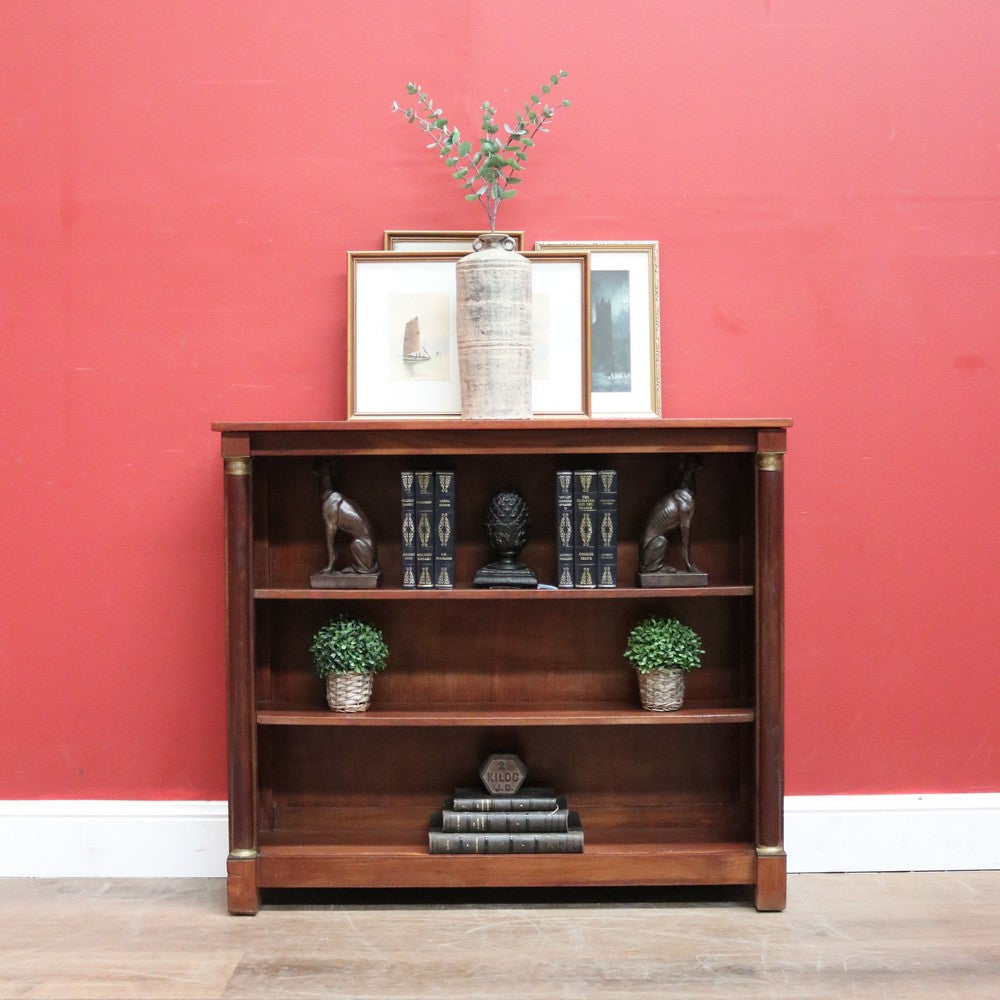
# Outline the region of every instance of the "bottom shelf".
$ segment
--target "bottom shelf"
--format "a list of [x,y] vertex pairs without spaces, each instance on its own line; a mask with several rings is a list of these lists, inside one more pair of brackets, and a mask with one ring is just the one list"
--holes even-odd
[[758,860],[753,844],[738,842],[683,843],[642,843],[585,845],[584,854],[474,855],[430,855],[426,849],[405,845],[325,845],[304,843],[261,846],[256,864],[258,886],[308,888],[513,887],[755,884]]
[[286,836],[262,843],[256,855],[230,856],[228,889],[230,913],[253,914],[259,909],[261,889],[433,889],[573,888],[679,886],[753,886],[757,910],[778,911],[785,907],[786,867],[783,851],[758,851],[753,843],[740,840],[587,843],[583,854],[431,855],[425,846],[409,844],[323,844],[307,836],[293,841]]

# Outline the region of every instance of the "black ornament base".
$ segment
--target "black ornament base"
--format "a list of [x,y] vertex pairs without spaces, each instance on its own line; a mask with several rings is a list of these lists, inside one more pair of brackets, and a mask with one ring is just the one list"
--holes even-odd
[[477,571],[473,579],[473,587],[498,589],[503,588],[537,589],[538,581],[533,571],[523,564],[515,562],[495,562],[486,565]]

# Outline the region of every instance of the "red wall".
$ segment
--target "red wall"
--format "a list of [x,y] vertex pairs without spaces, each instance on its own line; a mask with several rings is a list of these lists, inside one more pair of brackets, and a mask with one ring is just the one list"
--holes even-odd
[[656,239],[660,242],[665,414],[681,416],[793,416],[787,471],[787,789],[791,794],[1000,790],[997,421],[1000,297],[1000,103],[996,58],[1000,5],[986,0],[846,4],[830,0],[633,0],[588,8],[541,0],[503,12],[482,0],[385,2],[5,0],[0,15],[0,292],[4,588],[0,611],[0,798],[223,798],[225,793],[220,465],[211,420],[342,418],[345,414],[345,250],[379,248],[383,228],[476,229],[483,221],[390,105],[417,78],[454,118],[475,124],[475,107],[488,96],[508,117],[552,70],[570,70],[563,91],[574,102],[540,143],[519,197],[505,206],[500,221],[534,239]]

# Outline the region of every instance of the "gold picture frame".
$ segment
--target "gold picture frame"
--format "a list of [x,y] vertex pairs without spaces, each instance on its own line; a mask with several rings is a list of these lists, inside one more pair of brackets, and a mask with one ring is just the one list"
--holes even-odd
[[[383,249],[387,251],[404,252],[472,252],[474,241],[482,235],[482,230],[462,231],[386,230],[384,234]],[[514,239],[516,251],[524,251],[524,231],[514,231],[507,234]]]
[[590,414],[594,417],[660,417],[662,410],[661,383],[659,264],[658,243],[654,241],[535,241],[536,251],[571,251],[588,253],[590,260],[591,308]]
[[[462,413],[456,326],[456,266],[462,252],[349,251],[348,255],[348,419],[458,417]],[[535,324],[535,375],[532,388],[534,416],[589,416],[590,384],[589,331],[589,263],[586,253],[562,251],[524,254],[532,263]]]

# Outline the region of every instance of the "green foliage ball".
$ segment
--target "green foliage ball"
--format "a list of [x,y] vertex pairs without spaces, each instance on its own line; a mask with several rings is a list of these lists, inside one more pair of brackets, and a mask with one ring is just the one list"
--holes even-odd
[[341,616],[318,629],[310,647],[316,672],[321,678],[333,674],[364,673],[377,673],[387,668],[386,659],[390,652],[380,630],[362,621]]
[[701,659],[704,653],[700,638],[694,630],[676,619],[651,616],[638,623],[630,633],[624,655],[640,673],[671,667],[678,668],[687,672],[701,666]]

